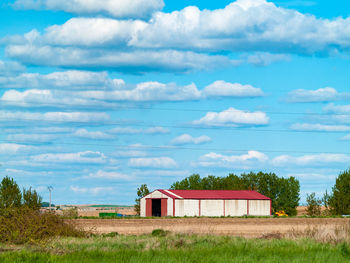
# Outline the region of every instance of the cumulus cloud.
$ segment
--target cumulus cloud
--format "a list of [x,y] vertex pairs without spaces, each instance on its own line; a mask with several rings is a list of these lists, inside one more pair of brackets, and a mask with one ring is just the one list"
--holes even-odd
[[338,164],[346,164],[350,162],[350,156],[343,154],[335,154],[323,153],[321,154],[305,155],[296,157],[287,155],[282,155],[277,157],[272,160],[272,164],[276,166],[285,166],[289,165],[306,166],[327,166],[333,164],[333,165]]
[[0,154],[17,154],[21,152],[21,151],[25,151],[32,148],[31,146],[22,145],[18,144],[10,143],[4,143],[0,144]]
[[147,153],[143,151],[131,150],[126,150],[124,151],[117,151],[112,154],[113,156],[121,158],[140,157],[144,157],[147,156]]
[[21,72],[25,71],[25,67],[19,63],[14,61],[4,61],[0,60],[0,84],[2,81],[2,76],[10,76],[14,74],[17,74]]
[[297,124],[293,124],[290,128],[293,130],[300,131],[311,131],[330,132],[343,132],[350,131],[350,126],[342,125],[330,125],[320,124],[300,123],[295,123]]
[[125,84],[123,80],[119,79],[113,79],[109,77],[107,72],[98,72],[75,70],[67,70],[69,71],[53,72],[48,74],[30,73],[24,73],[14,76],[9,76],[6,78],[0,78],[1,87],[10,88],[45,89],[56,89],[61,90],[63,89],[76,90],[85,89],[83,90],[96,89],[117,89],[123,87]]
[[350,113],[350,105],[335,105],[332,103],[329,104],[323,108],[326,112],[338,114],[346,114]]
[[[213,55],[215,51],[221,54],[243,52],[257,52],[247,57],[247,62],[257,65],[267,65],[273,62],[288,59],[285,54],[292,54],[313,55],[318,53],[329,54],[349,50],[349,38],[350,18],[323,19],[307,14],[303,14],[295,10],[278,7],[273,3],[262,0],[236,0],[222,9],[210,10],[200,10],[194,6],[187,7],[182,10],[169,13],[155,12],[149,21],[131,20],[121,20],[109,18],[90,18],[86,17],[72,18],[62,25],[49,26],[43,33],[33,31],[14,41],[9,38],[6,54],[10,57],[29,65],[51,66],[83,69],[88,68],[97,69],[109,68],[117,71],[142,73],[151,71],[186,72],[193,70],[206,70],[214,66],[223,67],[238,65],[244,62],[240,60],[232,62],[227,55]],[[92,3],[107,7],[101,3],[109,0],[99,1],[83,2],[86,7]],[[59,2],[52,0],[41,0],[39,6],[45,6],[46,1]],[[29,2],[33,4],[33,0],[17,0],[21,2]],[[154,1],[143,1],[150,4]],[[116,3],[127,1],[112,1]],[[134,6],[128,3],[128,7]]]
[[86,69],[109,69],[117,71],[137,73],[154,72],[176,72],[181,73],[196,70],[206,70],[218,67],[225,67],[238,64],[223,55],[210,55],[188,51],[166,50],[139,50],[121,51],[121,49],[97,49],[70,47],[58,47],[46,45],[42,46],[29,44],[23,45],[11,45],[6,47],[6,54],[11,57],[20,61],[26,64],[46,66],[51,66],[67,68]]
[[122,173],[110,171],[98,170],[98,171],[94,173],[91,173],[87,176],[83,178],[100,179],[117,179],[126,180],[130,180],[130,176],[127,175]]
[[83,152],[73,153],[51,153],[36,155],[31,157],[30,159],[35,162],[42,163],[68,163],[75,164],[73,163],[80,164],[102,164],[107,162],[107,160],[106,156],[102,153],[100,152],[87,151]]
[[287,101],[290,102],[296,103],[317,102],[326,102],[338,100],[350,99],[350,93],[339,93],[336,89],[329,87],[325,87],[327,88],[322,88],[315,90],[308,90],[300,89],[292,91],[287,95]]
[[7,137],[8,140],[20,142],[35,142],[33,143],[40,142],[52,142],[59,137],[59,135],[49,134],[36,134],[30,133],[32,134],[9,134]]
[[86,188],[75,186],[71,186],[70,188],[74,193],[83,194],[88,194],[97,195],[104,192],[108,192],[113,190],[113,188],[111,187],[100,187]]
[[47,75],[33,74],[22,74],[21,76],[2,81],[2,86],[9,88],[28,88],[22,91],[12,89],[6,90],[0,98],[4,104],[25,107],[43,107],[52,106],[57,107],[70,105],[72,106],[121,107],[123,102],[176,101],[185,101],[211,99],[218,97],[233,97],[242,98],[263,96],[262,90],[248,85],[244,85],[237,83],[231,83],[223,81],[217,81],[207,86],[203,90],[199,90],[194,83],[183,86],[179,86],[174,83],[168,83],[166,84],[154,81],[138,83],[139,84],[126,84],[122,79],[111,79],[104,73],[95,73],[83,71],[69,71],[65,72],[55,72]]
[[89,131],[85,129],[78,129],[73,135],[73,136],[86,139],[106,140],[110,139],[114,139],[114,136],[111,135],[100,131]]
[[163,0],[92,0],[88,1],[82,0],[72,0],[68,1],[54,0],[16,0],[13,5],[15,8],[22,9],[47,10],[63,11],[80,15],[97,15],[104,14],[118,18],[147,18],[154,12],[163,8],[164,4]]
[[247,58],[246,59],[249,64],[252,64],[256,66],[266,66],[278,61],[286,61],[290,60],[290,56],[283,54],[273,54],[265,52],[258,52],[254,54],[247,56]]
[[343,140],[350,140],[350,134],[347,135],[341,138]]
[[[348,42],[349,38],[348,29],[350,25],[349,19],[337,18],[332,20],[326,19],[319,19],[312,15],[300,13],[294,10],[277,7],[274,3],[263,0],[236,0],[222,9],[200,11],[196,6],[188,6],[182,10],[169,13],[159,12],[155,13],[149,22],[143,22],[142,27],[133,30],[130,24],[129,34],[115,29],[124,26],[108,26],[112,23],[122,24],[122,22],[104,18],[99,19],[93,18],[74,18],[63,25],[48,29],[47,34],[54,30],[58,36],[61,32],[72,32],[65,41],[66,45],[76,44],[74,33],[76,28],[80,28],[81,43],[84,43],[86,38],[92,39],[88,42],[97,46],[105,43],[100,39],[114,39],[113,43],[119,45],[122,40],[125,46],[144,48],[163,48],[176,49],[180,47],[184,49],[223,51],[250,51],[292,53],[304,53],[308,54],[336,49],[345,49],[349,47]],[[99,32],[91,35],[91,30]],[[83,26],[89,23],[89,27]],[[136,23],[136,21],[126,23]]]
[[104,121],[109,120],[109,115],[105,113],[91,112],[54,112],[38,113],[30,112],[8,111],[0,111],[0,122],[17,121],[27,122],[36,121],[42,121],[63,122],[61,123],[68,122],[83,122]]
[[174,138],[171,142],[172,144],[177,145],[194,144],[202,144],[207,143],[212,141],[211,138],[205,135],[204,135],[197,137],[192,137],[192,136],[188,134],[184,134]]
[[207,167],[211,167],[238,168],[248,169],[256,165],[264,163],[268,161],[268,156],[263,153],[256,151],[248,151],[248,154],[238,155],[225,155],[219,154],[212,152],[204,155],[200,157],[200,161],[198,163],[199,166]]
[[220,80],[218,80],[206,87],[204,89],[202,93],[204,97],[257,97],[262,96],[264,95],[263,91],[259,88],[256,88],[250,85],[244,85],[237,83],[230,83]]
[[131,167],[136,168],[150,168],[167,169],[171,169],[177,167],[177,163],[172,158],[166,157],[156,157],[154,158],[132,158],[128,161],[128,165]]
[[196,125],[215,126],[245,126],[264,125],[268,125],[269,121],[269,117],[263,112],[257,111],[259,112],[249,112],[236,109],[232,107],[228,109],[219,113],[215,112],[208,112],[204,117],[199,120],[192,121]]
[[147,129],[140,129],[128,127],[119,127],[109,130],[110,133],[121,134],[165,134],[170,132],[169,129],[162,127],[157,126],[155,127],[151,127]]

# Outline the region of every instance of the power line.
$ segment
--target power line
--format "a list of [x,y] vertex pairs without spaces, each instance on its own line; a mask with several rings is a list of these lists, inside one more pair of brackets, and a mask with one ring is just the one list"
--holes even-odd
[[[65,145],[88,146],[96,146],[111,147],[123,150],[127,149],[138,150],[171,150],[169,151],[178,150],[197,150],[201,151],[202,150],[210,151],[233,152],[245,152],[252,151],[252,149],[232,149],[216,148],[196,147],[174,146],[155,146],[139,145],[135,146],[131,145],[107,144],[101,144],[85,143],[63,142],[55,143],[53,144],[57,145]],[[334,152],[326,151],[322,152],[316,151],[309,151],[287,150],[267,150],[255,149],[254,151],[264,152],[269,153],[291,153],[314,154],[350,154],[350,152]],[[1,142],[32,145],[39,144],[43,144],[40,142],[35,142],[15,140],[0,140]]]
[[76,124],[81,125],[85,124],[89,126],[93,126],[97,125],[102,126],[117,126],[134,127],[132,126],[141,127],[146,127],[150,128],[161,127],[165,128],[186,129],[212,130],[227,130],[242,131],[246,132],[250,131],[259,132],[275,132],[298,133],[346,133],[350,132],[350,126],[348,131],[331,131],[309,130],[296,130],[290,129],[292,130],[282,129],[260,129],[248,127],[243,125],[239,127],[225,126],[219,126],[219,123],[217,124],[218,126],[211,126],[181,125],[173,125],[153,124],[131,123],[120,121],[122,122],[112,121],[77,121],[50,120],[36,119],[29,118],[13,119],[6,119],[0,117],[0,121],[13,122],[31,121],[48,123],[67,124]]
[[[194,112],[205,112],[216,111],[212,109],[199,109],[177,108],[156,108],[148,106],[136,105],[138,106],[122,105],[126,102],[119,101],[113,102],[106,102],[112,104],[108,107],[103,105],[99,107],[97,106],[84,105],[63,103],[59,102],[59,104],[47,103],[37,102],[33,103],[23,102],[19,103],[18,101],[14,100],[5,100],[1,99],[0,102],[12,102],[17,103],[12,105],[4,105],[7,106],[22,106],[22,107],[31,105],[34,107],[39,105],[44,106],[56,108],[63,108],[59,106],[69,106],[79,108],[96,109],[100,111],[103,109],[107,111],[110,110],[122,111],[123,110],[148,110],[171,111]],[[301,112],[290,112],[272,111],[254,110],[257,111],[262,111],[265,113],[275,115],[302,115],[325,116],[350,116],[350,112],[338,113],[331,113],[327,112],[323,113]],[[157,101],[130,101],[127,103],[146,103],[151,104]],[[114,106],[120,106],[117,108],[108,108],[113,106],[115,104]],[[170,103],[176,101],[161,101]],[[244,112],[249,113],[253,111],[247,111],[241,110]]]

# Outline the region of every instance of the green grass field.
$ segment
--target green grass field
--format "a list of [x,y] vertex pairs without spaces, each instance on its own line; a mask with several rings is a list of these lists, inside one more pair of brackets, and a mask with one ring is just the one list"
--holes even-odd
[[97,236],[89,238],[59,238],[41,245],[29,246],[12,246],[0,245],[0,262],[77,262],[81,263],[90,262],[139,262],[143,263],[150,262],[200,262],[271,262],[325,262],[329,263],[344,262],[350,262],[350,244],[343,243],[335,245],[319,243],[308,239],[296,240],[274,239],[248,239],[218,236],[194,236],[169,234],[165,236],[154,236],[150,235],[138,236]]

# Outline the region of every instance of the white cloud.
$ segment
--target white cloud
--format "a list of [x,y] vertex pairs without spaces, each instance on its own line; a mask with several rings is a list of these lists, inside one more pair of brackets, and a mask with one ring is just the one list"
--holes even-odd
[[224,167],[228,168],[230,167],[248,169],[260,164],[267,162],[269,158],[263,153],[256,151],[248,151],[248,154],[238,155],[225,155],[219,154],[212,152],[204,155],[200,157],[200,161],[198,163],[199,166],[208,167]]
[[0,145],[0,154],[17,154],[23,151],[25,151],[32,148],[31,146],[22,145],[18,144],[10,143],[3,143],[1,144]]
[[74,193],[81,194],[88,194],[97,195],[104,192],[108,192],[113,190],[113,188],[111,187],[102,187],[84,188],[75,186],[71,186],[70,188]]
[[350,156],[343,154],[335,154],[323,153],[321,154],[305,155],[297,157],[286,155],[282,155],[277,157],[272,160],[272,164],[276,166],[288,166],[292,165],[303,166],[328,166],[332,164],[346,164],[350,162]]
[[113,156],[121,158],[138,157],[143,157],[147,156],[147,153],[143,151],[131,150],[126,150],[124,151],[117,151],[112,154]]
[[106,156],[102,153],[100,152],[87,151],[83,152],[73,153],[54,153],[42,154],[30,157],[31,160],[35,162],[42,163],[76,163],[82,164],[80,163],[89,164],[102,164],[107,162],[107,160]]
[[247,56],[247,58],[246,59],[249,64],[252,64],[258,66],[266,66],[278,61],[288,61],[290,60],[290,56],[283,54],[273,54],[265,52],[258,52],[254,54]]
[[341,138],[343,140],[350,140],[350,134],[347,135]]
[[0,59],[0,83],[2,82],[1,77],[2,76],[10,76],[14,74],[17,74],[21,72],[25,71],[25,67],[20,64],[20,63],[13,61],[1,61]]
[[244,85],[237,83],[229,83],[221,80],[217,80],[219,81],[216,81],[210,85],[204,88],[203,92],[203,96],[208,97],[254,97],[263,96],[264,94],[261,89],[252,87],[251,85]]
[[222,55],[210,55],[188,51],[166,50],[142,50],[122,51],[119,49],[91,49],[71,47],[38,46],[31,44],[25,44],[23,45],[12,45],[6,47],[6,54],[11,57],[20,61],[26,64],[46,66],[51,66],[82,69],[112,69],[116,71],[140,73],[156,71],[173,72],[188,72],[194,70],[205,70],[217,67],[228,67],[237,63]]
[[98,139],[103,140],[114,139],[114,136],[108,134],[100,131],[89,131],[85,129],[78,129],[73,135],[73,136],[88,139]]
[[350,126],[340,125],[331,125],[319,124],[299,123],[295,123],[297,124],[293,124],[290,128],[293,130],[302,131],[315,131],[334,132],[341,132],[350,131]]
[[236,109],[232,107],[228,109],[219,113],[215,112],[208,112],[204,117],[199,120],[192,121],[196,125],[217,126],[240,126],[263,125],[268,125],[269,121],[269,117],[263,112],[257,111],[259,112],[249,112]]
[[[283,60],[289,58],[284,54],[300,54],[304,55],[325,54],[333,54],[349,50],[350,44],[350,18],[323,19],[307,14],[303,14],[295,10],[278,7],[273,3],[262,0],[238,0],[221,9],[211,10],[200,10],[194,6],[188,6],[182,10],[169,13],[156,12],[148,22],[136,20],[120,20],[108,18],[72,18],[62,25],[57,25],[47,28],[45,32],[41,34],[36,31],[31,32],[23,36],[20,41],[17,36],[16,41],[8,40],[9,45],[6,49],[7,55],[24,63],[32,65],[84,68],[108,68],[125,72],[131,71],[140,73],[151,71],[187,72],[194,69],[205,70],[214,66],[221,67],[236,65],[244,62],[230,60],[228,55],[217,56],[213,52],[257,52],[253,56],[248,56],[247,61],[257,65],[266,65],[274,61]],[[49,2],[61,3],[58,9],[68,10],[67,6],[77,7],[77,0],[71,5],[72,1],[40,0],[38,7],[48,8],[44,3]],[[111,0],[91,0],[88,5],[84,1],[84,7],[94,6],[94,10],[104,11],[96,7],[103,6],[110,11],[114,9],[103,3]],[[34,0],[18,0],[17,4],[27,2],[31,7]],[[113,1],[113,5],[119,3],[125,5],[126,1]],[[137,0],[152,5],[154,1]],[[127,3],[128,10],[133,6],[133,2]],[[148,10],[142,8],[137,10],[137,14],[142,14],[141,10]],[[120,6],[117,10],[121,11]]]
[[88,1],[84,0],[72,0],[68,1],[54,0],[16,0],[13,7],[20,9],[28,9],[41,10],[39,9],[62,11],[80,15],[94,15],[105,14],[119,18],[131,17],[140,18],[147,18],[154,12],[163,8],[164,4],[163,0],[92,0]]
[[334,113],[339,114],[346,114],[350,113],[350,105],[335,105],[332,103],[329,104],[323,108],[326,112]]
[[177,163],[171,158],[167,157],[156,157],[154,158],[132,158],[128,161],[128,165],[131,167],[138,168],[150,168],[167,169],[171,169],[177,167]]
[[153,127],[145,129],[139,129],[128,127],[119,127],[109,130],[110,133],[123,134],[163,134],[171,132],[169,130],[169,129],[163,127],[155,126],[157,127]]
[[87,178],[102,179],[115,179],[128,180],[132,179],[128,175],[116,172],[105,171],[103,170],[99,170],[95,173],[91,173],[87,176],[83,178]]
[[177,145],[194,144],[202,144],[207,143],[212,141],[211,138],[205,135],[204,135],[197,137],[192,137],[192,136],[188,134],[184,134],[174,138],[171,142],[171,143]]
[[165,127],[156,126],[158,127],[152,127],[145,130],[143,131],[147,134],[165,134],[170,132],[168,128],[163,128]]
[[[103,73],[93,73],[82,71],[68,71],[66,72],[55,72],[47,75],[33,74],[24,74],[16,78],[4,79],[2,83],[3,87],[18,88],[25,88],[36,87],[33,89],[27,89],[23,91],[13,90],[6,90],[0,99],[5,104],[26,107],[44,107],[51,106],[55,107],[72,106],[89,106],[104,107],[121,106],[116,103],[129,102],[170,101],[184,101],[208,99],[218,97],[255,97],[264,95],[261,89],[255,88],[250,85],[244,85],[237,83],[230,83],[223,81],[217,81],[206,87],[202,90],[198,90],[195,84],[180,86],[173,83],[166,84],[158,82],[145,82],[134,85],[127,85],[122,79],[111,79]],[[79,90],[84,88],[85,91]]]
[[2,86],[6,88],[47,89],[56,89],[60,90],[64,89],[73,90],[78,90],[85,89],[83,90],[96,89],[103,90],[114,89],[118,89],[124,87],[125,85],[124,81],[120,79],[114,79],[110,78],[106,72],[97,72],[73,70],[68,70],[70,71],[54,72],[48,74],[30,73],[24,73],[14,76],[9,76],[0,78],[0,82]]
[[31,134],[26,133],[28,134],[9,134],[7,137],[8,140],[11,140],[19,142],[23,142],[27,141],[32,142],[51,142],[58,138],[58,135],[48,134],[37,134],[29,133]]
[[350,99],[350,93],[339,93],[336,89],[329,87],[325,87],[327,88],[322,88],[315,90],[308,90],[300,89],[292,91],[287,95],[287,101],[290,102],[296,103],[317,102],[325,102],[339,100]]
[[109,120],[109,116],[105,113],[89,112],[58,112],[36,113],[30,112],[8,111],[0,111],[0,122],[15,121],[42,121],[65,122],[85,122],[100,121],[104,121]]

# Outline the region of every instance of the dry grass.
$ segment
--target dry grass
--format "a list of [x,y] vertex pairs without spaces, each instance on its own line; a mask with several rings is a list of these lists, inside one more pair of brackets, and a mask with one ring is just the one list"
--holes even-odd
[[331,226],[331,227],[326,225],[322,226],[315,226],[309,225],[306,229],[302,230],[298,230],[294,228],[288,233],[284,236],[287,238],[298,239],[303,238],[307,238],[312,239],[318,242],[334,244],[344,243],[345,242],[350,243],[350,221],[341,225]]

